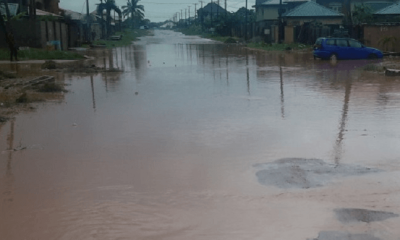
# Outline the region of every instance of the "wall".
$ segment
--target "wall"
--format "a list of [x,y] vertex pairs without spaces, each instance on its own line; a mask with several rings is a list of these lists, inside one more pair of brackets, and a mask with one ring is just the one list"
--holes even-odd
[[292,26],[285,26],[284,33],[284,42],[287,44],[293,43],[294,41],[294,27]]
[[[400,25],[396,25],[398,26],[364,26],[364,41],[365,45],[372,47],[377,48],[383,51],[391,51],[400,52]],[[393,37],[397,38],[397,42],[396,40],[393,47],[391,43],[390,43],[385,46],[384,46],[378,42],[387,37]]]
[[68,49],[68,32],[67,25],[64,23],[56,21],[41,21],[40,24],[40,30],[41,28],[40,35],[40,42],[41,48],[46,48],[47,44],[47,42],[52,41],[60,41],[62,50],[64,50]]
[[342,19],[341,17],[339,18],[317,18],[319,19],[313,18],[292,18],[284,19],[287,21],[287,25],[295,26],[298,25],[302,25],[306,22],[311,22],[316,20],[324,25],[333,25],[342,24]]
[[256,21],[271,20],[277,20],[279,15],[278,12],[278,10],[279,6],[269,6],[267,7],[258,7],[257,11],[256,12]]
[[[18,46],[23,47],[27,46],[34,48],[46,48],[47,42],[56,40],[57,41],[61,41],[61,46],[63,50],[68,49],[68,32],[67,25],[61,22],[41,21],[20,20],[16,20],[11,22],[11,24],[14,30],[14,34],[15,40]],[[7,44],[4,37],[0,37],[0,47],[4,48],[8,48]]]

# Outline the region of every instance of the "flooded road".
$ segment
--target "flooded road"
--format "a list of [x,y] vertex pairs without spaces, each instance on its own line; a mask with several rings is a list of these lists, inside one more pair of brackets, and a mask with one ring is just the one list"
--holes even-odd
[[[123,239],[225,240],[261,239],[288,240],[400,240],[400,224],[400,78],[361,70],[369,61],[340,61],[335,65],[325,61],[313,61],[311,53],[268,53],[247,49],[237,45],[226,45],[169,31],[155,31],[155,35],[143,38],[132,46],[96,52],[95,65],[124,69],[124,73],[74,74],[58,74],[68,85],[63,101],[40,103],[34,112],[22,113],[0,127],[0,239],[14,240],[25,239]],[[25,146],[25,150],[11,151],[19,146]]]

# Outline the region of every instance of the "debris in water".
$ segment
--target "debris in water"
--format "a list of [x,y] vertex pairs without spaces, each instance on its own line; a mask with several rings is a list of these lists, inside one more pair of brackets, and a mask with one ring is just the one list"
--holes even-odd
[[20,151],[26,149],[26,147],[20,146],[17,147],[12,150],[15,151]]
[[258,182],[264,185],[273,185],[279,188],[301,188],[305,189],[310,188],[321,187],[330,182],[337,177],[341,177],[354,176],[379,172],[382,170],[353,165],[345,164],[339,164],[339,165],[327,163],[319,159],[286,158],[284,159],[280,159],[270,163],[258,164],[253,166],[259,169],[256,173],[258,180]]
[[339,221],[343,223],[356,222],[365,222],[367,223],[375,221],[383,221],[389,218],[399,217],[399,215],[391,212],[377,211],[370,210],[364,209],[346,208],[342,208],[340,209],[336,209],[334,210]]
[[77,123],[73,123],[72,126],[76,127],[77,125]]
[[9,118],[0,116],[0,123],[3,123],[9,120]]
[[56,69],[57,67],[56,62],[51,60],[46,60],[48,61],[44,61],[46,62],[42,64],[41,67],[43,69]]

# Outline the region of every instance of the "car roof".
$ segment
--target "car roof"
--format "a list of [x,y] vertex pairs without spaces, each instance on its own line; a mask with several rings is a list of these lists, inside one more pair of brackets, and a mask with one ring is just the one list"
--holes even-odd
[[356,39],[347,37],[322,37],[317,39],[342,39],[351,40],[355,40],[358,41]]

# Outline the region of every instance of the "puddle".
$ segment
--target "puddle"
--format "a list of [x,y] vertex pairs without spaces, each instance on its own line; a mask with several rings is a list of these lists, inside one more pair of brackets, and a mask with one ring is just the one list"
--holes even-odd
[[335,209],[335,212],[337,217],[339,221],[343,223],[358,222],[364,222],[368,223],[376,221],[383,221],[390,218],[399,217],[399,215],[394,213],[381,211],[375,211],[364,209],[342,208],[340,209]]
[[321,187],[331,182],[334,178],[350,176],[355,176],[378,172],[382,170],[369,168],[361,166],[344,164],[339,164],[339,165],[327,163],[319,159],[286,158],[277,160],[271,163],[257,164],[253,166],[259,169],[256,173],[259,183],[266,185],[273,185],[279,188],[304,188],[302,189]]
[[318,237],[313,239],[307,239],[310,240],[380,240],[380,238],[367,234],[358,234],[341,232],[331,231],[323,231],[325,232],[320,232]]

